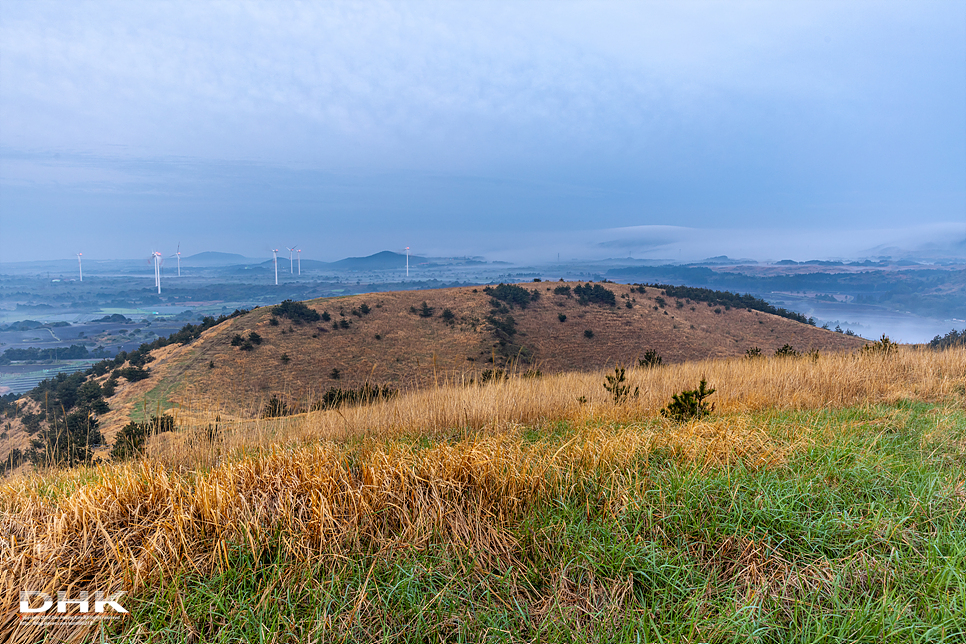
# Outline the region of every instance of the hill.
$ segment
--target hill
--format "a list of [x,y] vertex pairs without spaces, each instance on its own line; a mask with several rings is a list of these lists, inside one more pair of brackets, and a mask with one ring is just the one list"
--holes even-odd
[[239,254],[210,251],[206,251],[182,258],[181,262],[183,266],[202,267],[227,266],[251,263],[252,259]]
[[[366,257],[349,257],[332,263],[328,266],[334,270],[373,270],[404,269],[406,265],[406,255],[389,251],[383,251]],[[410,267],[429,261],[425,258],[413,255],[408,259]]]
[[[151,641],[177,643],[189,641],[509,641],[492,633],[519,633],[529,641],[886,642],[960,642],[963,630],[966,446],[966,348],[931,351],[878,343],[866,351],[794,359],[716,360],[629,369],[627,383],[640,393],[618,403],[602,385],[606,370],[513,379],[484,386],[439,386],[361,405],[252,422],[193,417],[148,439],[143,456],[87,467],[41,469],[0,481],[0,567],[1,642]],[[122,591],[123,619],[85,621],[74,604],[65,618],[46,622],[16,611],[25,587],[50,595],[65,586],[70,594]],[[673,419],[661,412],[673,394],[703,378],[713,385],[715,409],[691,419]]]
[[[511,287],[464,287],[425,291],[390,292],[312,300],[305,303],[306,320],[273,314],[273,307],[260,308],[220,323],[186,345],[171,345],[155,351],[148,378],[131,384],[122,379],[110,404],[113,411],[102,419],[107,438],[138,409],[162,409],[174,404],[213,407],[237,415],[256,416],[267,398],[277,394],[293,406],[308,406],[330,387],[357,387],[367,382],[405,390],[438,382],[479,380],[487,369],[509,369],[519,373],[582,371],[636,363],[650,348],[658,352],[666,363],[739,356],[755,346],[768,356],[787,343],[797,350],[841,351],[861,347],[865,341],[764,312],[667,297],[661,289],[608,283],[583,286],[579,283],[543,282]],[[582,296],[585,288],[605,301]]]

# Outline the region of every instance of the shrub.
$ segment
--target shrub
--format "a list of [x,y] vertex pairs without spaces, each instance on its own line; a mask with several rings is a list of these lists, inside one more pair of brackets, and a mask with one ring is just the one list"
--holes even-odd
[[801,354],[797,351],[790,345],[786,343],[781,347],[775,351],[774,356],[779,358],[784,357],[797,357]]
[[706,381],[703,377],[697,389],[686,391],[673,395],[671,403],[661,410],[661,415],[672,420],[681,422],[693,419],[698,419],[711,413],[714,408],[714,404],[709,405],[705,402],[706,398],[715,393],[715,389],[708,389]]
[[880,339],[865,345],[861,348],[864,354],[888,356],[897,353],[898,349],[898,343],[892,342],[889,337],[883,334]]
[[291,359],[288,355],[287,353],[283,353],[280,358],[280,360],[283,364],[287,364],[289,363]]
[[230,345],[234,347],[239,346],[244,342],[244,338],[239,334],[235,333],[232,337],[230,341]]
[[567,315],[563,313],[559,313],[558,316],[559,321],[562,323],[566,321],[567,319]]
[[590,339],[594,337],[594,332],[590,329],[588,329],[584,331],[584,337]]
[[277,394],[273,394],[263,408],[261,415],[262,418],[273,418],[286,416],[292,413],[285,401],[280,398]]
[[129,382],[135,382],[146,379],[150,376],[150,372],[140,367],[131,366],[126,368],[121,369],[117,372],[119,376],[124,378]]
[[349,329],[350,327],[350,322],[344,318],[338,322],[338,328],[345,329]]
[[144,444],[151,433],[155,434],[174,431],[175,427],[173,417],[165,413],[160,416],[153,416],[149,422],[130,422],[121,429],[116,436],[110,455],[112,460],[124,460],[139,457],[143,452]]
[[380,399],[389,399],[397,395],[398,391],[387,386],[374,386],[367,382],[357,389],[330,387],[321,398],[312,405],[312,410],[317,411],[355,404],[367,404]]
[[368,315],[371,311],[371,309],[366,303],[362,303],[359,308],[360,312],[364,315]]
[[441,316],[444,321],[448,323],[452,323],[455,319],[455,315],[449,308],[445,308],[442,313]]
[[501,283],[494,287],[486,286],[482,292],[489,294],[492,298],[507,303],[510,307],[517,306],[524,309],[532,302],[539,299],[539,293],[536,291],[531,291],[518,285]]
[[648,349],[645,353],[643,358],[638,360],[638,366],[644,368],[649,368],[661,366],[663,363],[662,357],[653,349]]
[[568,298],[572,298],[573,296],[572,291],[570,286],[565,285],[563,286],[558,286],[554,288],[553,292],[557,295],[562,295]]
[[341,378],[341,371],[337,368],[333,368],[330,373],[329,375],[331,379],[338,380]]
[[331,321],[331,315],[326,311],[322,311],[324,312],[320,315],[320,319],[325,322],[327,322]]
[[498,339],[508,341],[517,333],[515,325],[515,319],[510,315],[506,315],[501,318],[496,316],[487,316],[486,321],[494,327],[494,331]]
[[[619,405],[625,402],[630,393],[630,386],[626,384],[625,368],[619,365],[615,367],[615,373],[612,375],[605,375],[604,389],[611,394],[615,405]],[[635,398],[639,393],[639,388],[635,388],[634,394]]]
[[659,307],[664,308],[666,307],[666,301],[663,297],[659,296],[655,297],[655,301]]
[[746,350],[745,355],[746,358],[751,359],[762,358],[763,354],[762,350],[758,347],[754,347]]
[[273,315],[270,319],[269,322],[270,326],[279,326],[279,321],[277,317]]
[[953,347],[966,345],[966,328],[961,332],[954,329],[943,336],[936,335],[929,343],[930,348],[939,350]]
[[420,309],[415,312],[422,318],[428,318],[433,316],[434,312],[434,308],[429,306],[427,302],[423,301]]
[[260,345],[262,342],[262,338],[259,334],[253,331],[249,333],[248,341],[255,345]]
[[591,303],[610,306],[616,306],[616,297],[613,292],[599,284],[592,284],[589,283],[583,286],[579,285],[573,288],[573,292],[578,298],[578,302],[584,305]]
[[298,324],[309,322],[318,322],[321,318],[320,314],[302,302],[297,302],[289,299],[271,308],[271,313],[278,317],[286,317]]
[[[683,286],[675,286],[664,284],[649,284],[648,286],[661,289],[665,296],[706,302],[711,309],[714,305],[729,306],[734,308],[754,310],[770,313],[807,324],[814,324],[814,321],[799,313],[772,306],[765,301],[748,294],[742,295],[725,291],[718,291],[706,288]],[[642,287],[639,292],[644,292]]]
[[479,383],[481,386],[488,383],[508,380],[509,376],[503,369],[486,369],[480,374]]

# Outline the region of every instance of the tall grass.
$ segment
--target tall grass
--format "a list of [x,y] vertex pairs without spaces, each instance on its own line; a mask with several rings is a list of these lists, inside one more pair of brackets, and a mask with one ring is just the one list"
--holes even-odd
[[[371,405],[270,420],[222,422],[218,434],[207,431],[215,412],[182,409],[184,431],[158,436],[143,461],[26,475],[0,484],[0,572],[3,612],[0,635],[12,641],[35,641],[39,631],[17,621],[15,608],[20,590],[125,590],[136,593],[170,584],[187,575],[226,575],[239,565],[240,552],[255,570],[278,561],[305,570],[333,570],[361,555],[385,558],[395,552],[440,550],[457,559],[468,557],[500,570],[519,569],[532,554],[520,526],[554,506],[610,518],[633,514],[654,491],[649,462],[687,465],[701,471],[769,472],[819,445],[832,444],[850,431],[848,422],[804,427],[795,423],[776,429],[766,410],[835,408],[914,399],[962,403],[966,376],[966,349],[939,353],[905,350],[891,356],[841,355],[805,359],[712,361],[628,372],[630,384],[642,393],[617,407],[603,388],[603,373],[572,374],[475,386],[449,384]],[[746,584],[746,564],[784,566],[760,541],[740,535],[693,554],[740,584]],[[700,422],[673,425],[657,416],[672,394],[693,386],[703,377],[718,390],[716,416]],[[954,429],[938,421],[922,439],[924,450]],[[52,628],[45,636],[80,640],[89,633],[75,627]],[[562,596],[573,591],[570,573],[563,569],[557,582]],[[629,589],[607,582],[608,603]],[[377,560],[361,580],[363,598]],[[349,621],[365,608],[360,599]],[[789,564],[782,579],[797,573]]]
[[[907,348],[885,356],[860,352],[797,358],[715,360],[627,370],[627,384],[640,394],[617,406],[604,388],[605,372],[576,372],[533,378],[513,378],[477,386],[462,380],[441,383],[438,387],[405,393],[391,400],[369,405],[299,415],[285,419],[223,421],[224,435],[214,451],[191,430],[154,445],[151,455],[170,465],[196,466],[213,463],[219,454],[274,444],[281,440],[295,442],[355,439],[366,436],[382,439],[424,436],[449,436],[482,431],[498,432],[519,424],[538,427],[556,422],[631,422],[641,418],[653,418],[681,390],[695,388],[703,377],[717,391],[711,399],[718,414],[752,412],[768,409],[808,409],[894,402],[902,399],[941,400],[966,388],[966,349],[937,352]],[[179,426],[203,430],[218,419],[232,418],[227,411],[188,403],[180,408]]]

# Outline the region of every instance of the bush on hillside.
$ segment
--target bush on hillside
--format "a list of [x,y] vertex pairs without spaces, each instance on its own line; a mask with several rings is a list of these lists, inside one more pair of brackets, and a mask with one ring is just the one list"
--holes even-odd
[[961,346],[966,346],[966,329],[960,332],[954,329],[943,336],[937,335],[929,343],[930,348],[938,350]]
[[707,388],[706,380],[702,378],[697,389],[684,391],[679,394],[673,395],[671,403],[661,410],[661,415],[672,420],[681,422],[693,419],[699,419],[713,412],[714,404],[705,403],[706,398],[713,394],[717,390]]
[[879,340],[867,344],[862,347],[862,351],[867,354],[887,356],[897,353],[898,349],[898,343],[892,342],[888,336],[883,334]]
[[130,422],[121,429],[116,436],[110,455],[111,459],[117,461],[131,459],[140,456],[143,452],[144,445],[148,436],[154,434],[173,431],[175,427],[173,417],[165,413],[160,416],[153,416],[149,422]]
[[[610,393],[615,405],[620,405],[626,401],[631,392],[630,387],[626,382],[625,368],[617,364],[614,374],[605,376],[605,382],[603,385],[606,391]],[[639,388],[635,386],[634,396],[639,395]]]
[[299,302],[288,299],[271,308],[271,312],[274,316],[287,318],[298,324],[316,322],[322,318],[319,313],[309,307],[303,302]]
[[662,357],[653,349],[648,349],[645,353],[643,358],[638,360],[638,366],[642,368],[649,368],[661,366],[663,363]]
[[788,357],[797,357],[801,354],[790,345],[786,343],[781,347],[775,351],[774,356],[779,358]]
[[483,289],[483,292],[488,294],[496,300],[504,302],[511,308],[515,306],[525,309],[530,303],[539,300],[539,291],[532,291],[514,284],[507,284],[501,283],[494,287],[488,286]]
[[263,407],[261,414],[261,418],[273,418],[286,416],[291,413],[286,402],[276,394],[273,394]]
[[[756,310],[815,326],[815,320],[793,311],[775,307],[763,300],[749,294],[741,295],[729,292],[697,287],[681,286],[676,286],[665,284],[647,284],[646,286],[662,290],[664,296],[682,299],[688,299],[700,302],[706,302],[711,308],[717,305],[741,309]],[[644,293],[643,285],[637,291]]]
[[368,404],[380,400],[388,400],[398,395],[398,390],[392,388],[387,385],[373,385],[367,382],[357,389],[331,387],[311,407],[312,411],[317,411],[345,406]]
[[616,297],[614,293],[600,284],[588,284],[574,287],[573,292],[577,296],[579,304],[586,305],[592,303],[609,306],[616,307]]
[[481,386],[489,383],[505,381],[509,379],[509,375],[502,369],[487,369],[480,373],[479,382]]

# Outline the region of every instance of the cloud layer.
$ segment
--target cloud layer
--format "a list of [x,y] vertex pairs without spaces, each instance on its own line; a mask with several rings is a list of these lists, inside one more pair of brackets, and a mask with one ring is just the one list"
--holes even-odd
[[108,257],[192,237],[199,246],[253,253],[274,236],[312,240],[325,258],[334,236],[352,244],[371,238],[371,228],[406,245],[411,236],[442,240],[502,231],[566,231],[646,225],[673,225],[703,228],[870,228],[964,221],[966,212],[966,6],[959,3],[563,3],[253,3],[44,3],[8,3],[0,17],[0,262],[27,258],[24,249],[43,243],[51,256],[69,255],[78,243]]

